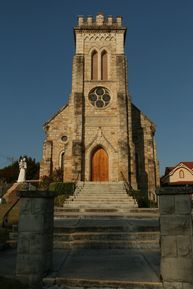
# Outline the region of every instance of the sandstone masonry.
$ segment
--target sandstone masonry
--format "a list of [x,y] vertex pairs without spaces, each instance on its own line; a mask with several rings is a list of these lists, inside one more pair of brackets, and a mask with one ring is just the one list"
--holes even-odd
[[161,268],[160,268],[164,289],[189,289],[193,288],[193,239],[191,207],[191,197],[192,189],[177,187],[173,188],[169,187],[167,188],[162,188],[159,193],[160,197],[160,224],[161,246]]

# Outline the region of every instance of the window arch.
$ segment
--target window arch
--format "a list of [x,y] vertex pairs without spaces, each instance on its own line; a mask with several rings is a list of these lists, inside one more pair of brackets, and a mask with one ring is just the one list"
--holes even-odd
[[101,54],[101,80],[108,80],[108,55],[106,50],[103,50]]
[[91,55],[91,80],[98,80],[98,52],[95,50],[94,50]]
[[179,178],[184,178],[184,172],[185,171],[181,170],[179,172]]

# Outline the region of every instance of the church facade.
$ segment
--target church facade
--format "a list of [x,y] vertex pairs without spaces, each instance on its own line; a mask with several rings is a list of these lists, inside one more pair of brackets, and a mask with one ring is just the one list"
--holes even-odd
[[64,181],[72,181],[76,180],[101,182],[106,181],[114,182],[127,180],[132,188],[147,191],[150,199],[154,198],[155,190],[159,185],[159,168],[156,153],[156,148],[154,139],[155,129],[154,123],[147,117],[132,103],[128,90],[127,63],[124,48],[126,29],[123,25],[121,16],[115,19],[111,16],[105,18],[102,13],[97,13],[96,18],[79,16],[77,25],[74,30],[76,49],[73,61],[72,84],[72,90],[67,104],[62,107],[52,118],[45,123],[44,128],[46,136],[43,147],[43,156],[40,169],[40,177],[52,174],[53,170],[61,167]]

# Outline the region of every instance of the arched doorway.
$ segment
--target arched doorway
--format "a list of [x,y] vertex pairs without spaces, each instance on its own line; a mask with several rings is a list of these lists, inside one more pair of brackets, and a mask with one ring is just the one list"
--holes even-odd
[[94,181],[108,181],[109,179],[109,163],[108,156],[105,150],[101,147],[97,147],[94,151],[91,158],[91,180]]

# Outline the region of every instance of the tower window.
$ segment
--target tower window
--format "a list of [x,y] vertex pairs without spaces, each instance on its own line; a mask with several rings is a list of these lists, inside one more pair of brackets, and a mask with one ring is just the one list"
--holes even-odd
[[98,54],[96,50],[95,49],[92,53],[91,58],[91,79],[94,80],[98,80]]
[[101,55],[101,80],[108,80],[108,56],[106,51],[104,50]]
[[102,87],[95,87],[95,88],[91,90],[88,97],[91,104],[94,106],[98,108],[102,108],[107,106],[109,103],[111,99],[109,92],[106,88]]

